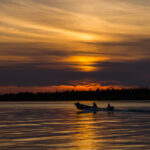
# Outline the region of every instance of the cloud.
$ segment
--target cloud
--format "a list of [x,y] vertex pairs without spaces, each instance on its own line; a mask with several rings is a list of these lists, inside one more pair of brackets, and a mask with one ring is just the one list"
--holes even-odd
[[66,85],[70,84],[71,81],[79,80],[81,81],[87,79],[91,80],[95,83],[98,83],[103,85],[112,86],[118,85],[119,86],[149,86],[150,82],[149,83],[150,72],[148,68],[150,64],[150,60],[142,60],[138,61],[131,61],[119,63],[100,62],[102,63],[96,64],[103,68],[104,69],[94,72],[80,72],[62,69],[52,68],[49,69],[45,68],[38,68],[37,69],[36,64],[23,64],[19,66],[4,67],[0,67],[0,86],[15,86],[13,85],[22,86],[51,86],[62,85]]
[[149,58],[150,50],[149,52],[150,46],[150,40],[149,36],[148,38],[135,37],[133,35],[133,37],[127,40],[118,42],[97,42],[88,42],[85,44],[90,45],[94,45],[92,46],[96,47],[95,54],[100,55],[102,55],[109,58],[109,62],[124,62],[129,60],[132,61],[138,60],[149,59],[150,57]]
[[149,66],[150,48],[150,12],[149,7],[150,0],[137,1],[133,0],[133,1],[114,0],[110,1],[102,0],[101,1],[97,0],[46,0],[0,0],[0,33],[0,86],[52,86],[67,85],[72,81],[88,79],[93,80],[101,85],[114,86],[118,85],[123,86],[143,86],[149,83],[149,72],[146,66]]

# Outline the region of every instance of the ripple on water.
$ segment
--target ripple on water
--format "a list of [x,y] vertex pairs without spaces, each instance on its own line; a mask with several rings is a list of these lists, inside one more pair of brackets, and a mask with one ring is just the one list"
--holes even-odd
[[[63,107],[59,106],[51,108],[51,105],[46,103],[45,105],[49,105],[49,107],[41,108],[36,103],[36,107],[27,107],[27,103],[25,108],[23,107],[19,108],[13,107],[7,109],[7,107],[1,108],[0,113],[1,114],[0,121],[0,149],[5,150],[13,150],[11,149],[20,150],[35,150],[64,149],[91,150],[97,150],[101,149],[112,150],[129,150],[134,149],[139,150],[148,149],[150,146],[150,128],[149,130],[150,122],[150,113],[128,112],[119,112],[111,114],[104,112],[100,112],[96,114],[91,113],[81,114],[77,113],[72,104],[68,106],[63,105]],[[54,105],[59,105],[58,103]],[[44,104],[41,106],[44,107]],[[135,106],[136,109],[136,103]]]

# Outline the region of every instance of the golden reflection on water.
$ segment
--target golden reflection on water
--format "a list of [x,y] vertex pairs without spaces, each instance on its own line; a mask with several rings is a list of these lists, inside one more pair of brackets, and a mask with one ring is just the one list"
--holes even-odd
[[75,140],[77,141],[75,141],[77,148],[77,149],[81,150],[85,149],[88,150],[92,150],[96,149],[97,144],[95,140],[96,134],[96,130],[95,130],[96,128],[94,124],[94,116],[92,115],[95,115],[91,113],[88,113],[84,114],[78,114],[78,117],[76,122],[75,123],[77,132],[79,133],[75,135]]

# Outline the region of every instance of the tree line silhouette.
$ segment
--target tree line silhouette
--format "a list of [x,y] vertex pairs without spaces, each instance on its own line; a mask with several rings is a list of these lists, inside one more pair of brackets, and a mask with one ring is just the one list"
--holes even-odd
[[58,91],[54,92],[38,93],[32,93],[28,92],[20,93],[14,94],[16,93],[2,94],[0,96],[0,101],[52,101],[71,100],[150,100],[150,89],[146,88],[139,88],[121,89],[115,89],[111,88],[113,89],[101,89],[85,91],[71,90],[73,91]]

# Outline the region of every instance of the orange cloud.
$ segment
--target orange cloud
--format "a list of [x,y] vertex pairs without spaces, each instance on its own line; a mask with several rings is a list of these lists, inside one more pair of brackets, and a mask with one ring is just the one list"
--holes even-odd
[[[90,83],[92,84],[80,85],[66,85],[50,86],[32,86],[28,87],[20,86],[0,86],[0,94],[12,93],[27,92],[31,92],[35,93],[40,92],[47,92],[64,91],[73,90],[86,91],[99,89],[103,89],[112,88],[112,86],[101,86],[100,84]],[[115,85],[117,86],[113,86],[113,88],[119,89],[117,88],[123,88],[123,86]]]

